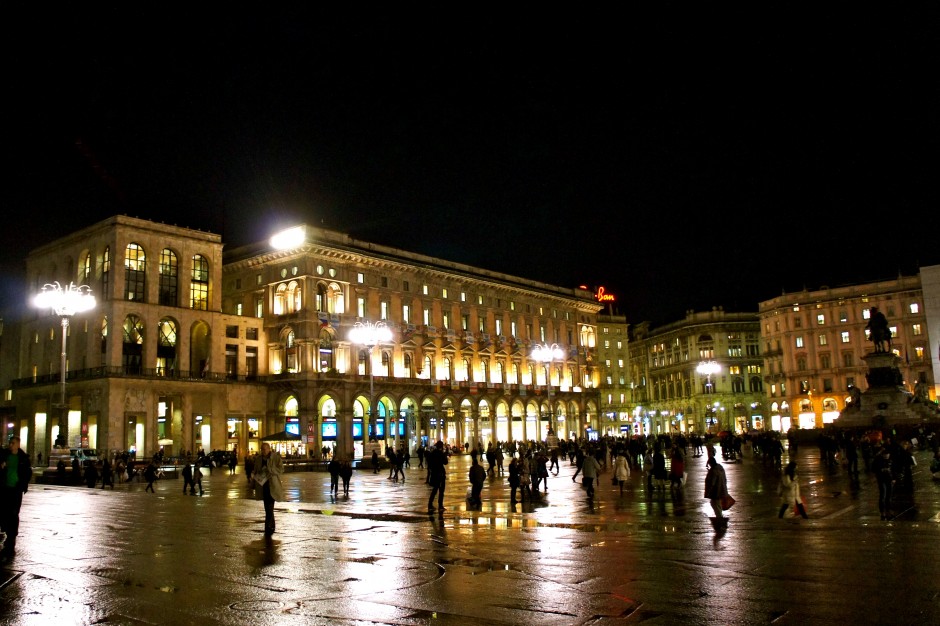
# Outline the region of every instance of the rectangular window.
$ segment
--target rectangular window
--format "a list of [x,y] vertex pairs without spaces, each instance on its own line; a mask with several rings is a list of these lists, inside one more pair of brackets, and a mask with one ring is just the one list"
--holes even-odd
[[512,337],[516,337],[517,335],[516,322],[515,323],[514,321],[510,323],[510,333]]
[[909,306],[909,310],[911,314],[918,314],[919,312],[919,304],[917,303],[911,303]]
[[228,338],[238,338],[238,325],[227,325],[225,331],[225,336]]
[[443,288],[442,291],[442,299],[448,299],[448,290],[447,288]]
[[796,348],[803,348],[804,346],[804,338],[801,336],[799,336],[795,338],[795,342]]
[[410,290],[409,281],[404,281],[402,282],[403,288],[402,286],[403,291],[407,292]]
[[917,323],[912,325],[912,333],[914,336],[918,336],[922,334],[922,328],[921,324]]
[[496,317],[495,322],[495,331],[496,335],[503,335],[502,328],[502,320]]
[[464,313],[461,317],[461,328],[465,331],[469,330],[470,326],[469,320],[470,318],[469,314]]
[[840,323],[847,323],[848,319],[846,310],[840,310],[839,315]]
[[[258,374],[258,347],[251,346],[246,348],[246,378],[250,380],[256,379]],[[257,329],[248,329],[249,331],[254,330],[257,336]]]
[[246,330],[246,340],[258,340],[259,335],[258,328],[254,327],[247,327]]
[[423,308],[423,323],[426,327],[431,325],[431,310],[427,308]]
[[366,299],[363,297],[357,297],[357,316],[361,318],[365,318],[367,313],[366,304]]
[[849,331],[841,331],[840,336],[841,342],[845,344],[850,343],[850,335]]
[[256,283],[257,285],[261,285],[263,282],[263,278],[262,274],[257,274],[256,277]]
[[853,366],[853,357],[852,353],[848,352],[847,353],[843,353],[842,357],[843,363],[843,367],[849,368]]
[[225,367],[226,377],[229,379],[237,379],[237,368],[238,346],[229,344],[226,345],[225,360]]
[[402,305],[402,321],[405,323],[412,323],[411,314],[411,305]]
[[263,298],[256,298],[255,303],[255,317],[259,318],[263,317]]
[[357,281],[359,284],[363,284],[364,282],[364,274],[362,273],[357,273]]
[[797,316],[796,316],[792,319],[794,319],[794,327],[797,328],[801,328],[802,326],[802,321],[801,317]]
[[817,324],[820,325],[825,325],[825,315],[823,314],[817,314]]
[[243,304],[240,302],[236,304],[236,308],[235,313],[238,317],[243,315]]
[[388,278],[384,276],[380,278],[380,283],[381,287],[386,288],[388,287]]
[[462,302],[466,302],[467,297],[466,296],[466,292],[462,292],[464,291],[460,292],[460,301]]
[[426,284],[425,283],[422,287],[422,291],[423,295],[429,295],[429,286]]
[[380,320],[389,320],[389,303],[381,300],[380,305]]
[[833,393],[833,380],[828,378],[823,378],[823,391],[826,393]]
[[820,334],[818,337],[818,341],[820,346],[824,346],[827,345],[827,335],[825,334]]
[[478,305],[483,305],[483,297],[482,295],[478,295]]
[[443,325],[444,329],[449,329],[451,328],[450,323],[450,315],[447,311],[442,313],[442,317]]

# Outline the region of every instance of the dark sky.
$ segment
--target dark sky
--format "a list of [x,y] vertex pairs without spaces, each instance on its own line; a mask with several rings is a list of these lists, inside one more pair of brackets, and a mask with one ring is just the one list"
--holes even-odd
[[938,15],[898,6],[863,15],[857,5],[801,13],[786,5],[726,13],[665,3],[660,13],[543,13],[507,15],[479,6],[430,5],[345,16],[309,9],[231,8],[206,16],[197,9],[150,4],[49,15],[52,11],[11,14],[3,47],[7,150],[0,200],[9,225],[0,232],[3,310],[26,298],[21,284],[24,257],[31,248],[117,213],[218,232],[230,246],[266,238],[278,226],[301,222],[324,225],[364,239],[564,286],[606,285],[630,323],[675,321],[689,309],[757,310],[757,302],[791,291],[916,274],[919,266],[940,263],[936,192],[938,165]]

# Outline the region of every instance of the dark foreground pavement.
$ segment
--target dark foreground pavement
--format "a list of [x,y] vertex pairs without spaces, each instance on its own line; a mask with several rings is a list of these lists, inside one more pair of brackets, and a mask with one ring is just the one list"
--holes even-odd
[[565,462],[540,503],[510,506],[504,478],[488,482],[481,511],[469,511],[466,502],[468,457],[451,458],[445,513],[428,515],[424,470],[411,468],[404,484],[361,470],[354,475],[349,498],[330,499],[328,475],[317,472],[290,473],[284,477],[291,501],[277,504],[277,531],[272,540],[264,539],[262,503],[248,498],[245,476],[218,469],[204,477],[205,496],[182,495],[180,480],[158,480],[155,494],[144,492],[144,483],[129,483],[107,490],[33,484],[25,497],[15,559],[0,568],[0,624],[171,624],[175,625],[442,624],[940,624],[940,481],[930,478],[928,452],[918,452],[914,495],[896,499],[893,520],[880,521],[874,479],[863,472],[856,484],[841,469],[821,466],[816,447],[800,450],[800,477],[811,519],[777,518],[777,472],[752,459],[725,464],[735,504],[726,529],[710,520],[702,492],[705,458],[688,458],[689,482],[682,494],[647,493],[641,476],[635,472],[623,497],[603,474],[593,505],[571,477],[575,469]]

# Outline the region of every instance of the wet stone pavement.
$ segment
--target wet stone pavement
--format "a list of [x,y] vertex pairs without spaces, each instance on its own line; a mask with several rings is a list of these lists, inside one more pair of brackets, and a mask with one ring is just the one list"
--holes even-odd
[[180,479],[158,480],[155,495],[144,491],[145,483],[130,482],[108,490],[33,484],[24,499],[16,557],[0,568],[0,624],[344,625],[491,624],[940,624],[940,482],[929,475],[930,452],[917,452],[913,494],[896,497],[892,519],[880,520],[874,477],[864,472],[853,482],[843,468],[822,464],[815,446],[799,449],[799,476],[810,519],[778,518],[777,471],[752,458],[725,464],[731,494],[737,499],[726,526],[714,523],[702,494],[705,458],[687,458],[688,483],[681,492],[647,492],[644,476],[635,471],[623,495],[603,473],[593,502],[571,477],[575,469],[565,461],[539,501],[511,506],[504,476],[487,481],[480,510],[467,509],[469,456],[451,458],[444,513],[428,514],[425,472],[413,464],[404,483],[388,481],[388,471],[356,470],[348,497],[331,498],[328,475],[317,471],[284,475],[290,501],[276,504],[277,533],[264,539],[262,503],[250,498],[242,468],[232,477],[225,468],[203,473],[204,496],[184,496]]

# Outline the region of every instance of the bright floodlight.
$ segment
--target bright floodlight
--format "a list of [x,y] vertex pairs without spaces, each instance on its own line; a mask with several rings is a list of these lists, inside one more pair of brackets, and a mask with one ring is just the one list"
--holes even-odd
[[290,249],[297,248],[305,242],[306,236],[305,229],[301,226],[296,226],[277,233],[270,238],[270,245],[276,249]]
[[563,350],[556,344],[554,343],[550,345],[546,344],[539,344],[533,349],[531,357],[536,360],[545,363],[562,359],[564,355]]
[[34,303],[37,307],[53,309],[58,316],[67,317],[89,310],[95,307],[96,302],[90,288],[86,285],[76,286],[73,282],[64,287],[56,281],[43,286],[39,294],[35,296]]
[[699,364],[696,368],[696,370],[699,374],[704,375],[709,378],[713,375],[719,373],[721,370],[720,364],[715,361],[706,361]]
[[392,337],[392,333],[385,322],[375,322],[366,321],[364,322],[357,322],[349,334],[349,338],[353,343],[370,347],[374,347],[380,343],[387,343],[391,341]]

